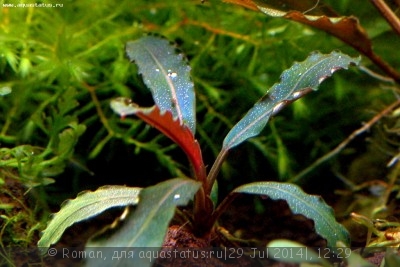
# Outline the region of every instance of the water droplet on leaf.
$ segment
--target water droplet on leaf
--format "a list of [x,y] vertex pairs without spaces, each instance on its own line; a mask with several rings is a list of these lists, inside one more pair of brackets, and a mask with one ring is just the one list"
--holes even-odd
[[168,70],[168,76],[172,78],[173,78],[177,77],[177,73],[172,71],[173,70]]

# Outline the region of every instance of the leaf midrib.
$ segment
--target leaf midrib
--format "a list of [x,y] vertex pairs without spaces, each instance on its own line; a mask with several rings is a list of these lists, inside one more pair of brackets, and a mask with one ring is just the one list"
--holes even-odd
[[[315,64],[304,72],[304,73],[294,86],[292,88],[289,93],[287,93],[283,99],[280,99],[271,109],[267,111],[261,116],[256,119],[252,122],[250,123],[234,136],[231,140],[231,141],[223,148],[227,150],[230,149],[237,139],[245,132],[256,124],[257,124],[266,117],[270,115],[274,107],[284,100],[285,99],[286,99],[296,91],[302,88],[297,88],[298,84],[303,80],[304,80],[307,75],[306,74],[308,73],[316,67],[323,63],[326,60],[330,58],[326,57],[316,64]],[[281,84],[282,80],[277,84],[275,85],[277,85]]]
[[167,83],[170,88],[171,98],[172,96],[172,101],[174,102],[177,115],[181,123],[183,123],[183,117],[181,109],[179,104],[176,90],[174,85],[172,81],[169,77],[168,75],[168,71],[165,70],[162,64],[158,61],[157,57],[153,54],[151,50],[146,47],[145,46],[145,50],[148,51],[149,54],[155,62],[158,67],[161,71],[164,76]]

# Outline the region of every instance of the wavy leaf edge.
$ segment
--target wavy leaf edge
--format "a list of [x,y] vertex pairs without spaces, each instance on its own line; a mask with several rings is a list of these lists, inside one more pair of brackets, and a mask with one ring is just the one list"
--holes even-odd
[[[328,241],[328,247],[335,247],[340,240],[348,247],[350,243],[350,238],[347,229],[342,225],[336,221],[333,208],[328,205],[320,196],[307,194],[299,186],[290,183],[272,182],[256,182],[243,185],[233,190],[233,193],[243,193],[267,196],[275,200],[280,199],[285,200],[294,214],[300,214],[314,221],[316,232]],[[311,203],[318,205],[319,209],[311,205]],[[300,205],[294,201],[300,201]],[[324,231],[323,227],[328,227]],[[309,212],[315,213],[314,215]]]
[[[339,69],[347,69],[351,64],[358,65],[361,60],[361,57],[354,58],[335,50],[328,54],[323,54],[318,51],[313,52],[303,61],[294,63],[290,68],[283,71],[280,77],[280,81],[274,84],[268,91],[244,116],[240,121],[235,124],[226,136],[223,142],[223,149],[228,150],[238,145],[251,137],[257,136],[266,125],[270,117],[280,111],[286,104],[299,98],[310,88],[315,91],[325,79],[331,76]],[[328,64],[322,70],[320,69],[311,74],[309,71],[324,64]],[[331,64],[334,60],[338,61],[333,67]],[[316,72],[320,75],[313,78]],[[300,77],[296,80],[292,77]]]
[[[59,241],[60,238],[67,228],[74,224],[93,217],[111,208],[132,205],[136,205],[139,201],[139,194],[142,188],[137,187],[133,187],[110,185],[103,186],[94,191],[82,191],[73,199],[66,200],[61,204],[61,208],[57,213],[53,213],[47,227],[42,231],[42,235],[37,244],[38,247],[43,254],[47,251],[49,247]],[[75,217],[71,218],[72,214]]]
[[194,85],[191,79],[190,72],[191,68],[186,59],[182,53],[177,53],[177,49],[168,39],[154,35],[148,35],[133,41],[128,41],[125,48],[128,58],[137,65],[144,82],[149,90],[150,90],[156,105],[163,111],[169,111],[173,114],[174,118],[178,118],[180,122],[188,127],[194,135],[196,128],[195,103]]

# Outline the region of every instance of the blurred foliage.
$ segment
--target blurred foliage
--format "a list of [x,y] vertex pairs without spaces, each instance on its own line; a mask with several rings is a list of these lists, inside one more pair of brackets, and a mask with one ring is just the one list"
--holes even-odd
[[[0,181],[4,182],[9,168],[17,168],[22,181],[29,187],[47,184],[55,179],[56,183],[46,188],[49,202],[54,194],[60,201],[84,189],[96,187],[100,184],[130,184],[144,186],[189,172],[184,156],[170,141],[134,117],[122,120],[109,109],[109,102],[112,97],[127,96],[143,106],[152,104],[151,96],[134,67],[125,57],[125,43],[149,33],[156,33],[175,41],[189,59],[196,91],[197,103],[198,139],[203,150],[205,163],[211,165],[220,148],[222,141],[228,131],[266,90],[279,80],[279,75],[296,61],[303,61],[311,51],[318,50],[325,53],[338,49],[352,56],[358,56],[357,52],[328,34],[297,23],[265,15],[217,0],[206,1],[203,5],[200,0],[163,1],[151,0],[119,1],[65,0],[62,7],[46,8],[34,8],[2,7],[0,18],[0,162],[1,172]],[[232,189],[241,183],[259,180],[288,180],[336,146],[350,134],[396,99],[399,87],[386,83],[355,69],[347,72],[340,72],[322,85],[320,91],[296,102],[274,118],[263,134],[233,151],[223,168],[220,188]],[[373,129],[372,133],[366,133],[371,143],[382,142],[391,144],[391,152],[382,144],[380,149],[369,149],[364,134],[343,151],[340,157],[334,158],[308,175],[302,182],[309,192],[331,195],[336,187],[342,187],[349,174],[359,176],[379,169],[380,176],[374,178],[384,180],[388,172],[386,165],[398,152],[398,146],[391,141],[397,134],[380,131],[386,137],[385,141],[375,133],[380,129]],[[395,68],[400,69],[400,56],[394,56],[400,46],[400,40],[380,15],[368,1],[356,5],[350,0],[328,0],[324,2],[343,15],[355,15],[373,40],[375,51]],[[357,168],[351,167],[367,154],[369,163]],[[363,65],[377,72],[371,62],[364,58]],[[390,126],[397,125],[397,117],[392,116]],[[156,158],[158,165],[148,167]],[[381,129],[385,129],[386,122],[381,122]],[[358,185],[366,181],[361,177]],[[40,1],[54,4],[54,1]]]

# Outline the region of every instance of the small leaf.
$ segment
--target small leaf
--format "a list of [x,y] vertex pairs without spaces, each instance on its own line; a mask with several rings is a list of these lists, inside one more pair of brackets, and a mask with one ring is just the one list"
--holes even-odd
[[144,82],[151,91],[155,104],[159,107],[161,111],[168,111],[172,112],[173,116],[178,118],[181,124],[187,125],[194,135],[196,126],[195,111],[195,104],[194,87],[190,77],[190,67],[187,63],[182,54],[177,54],[174,46],[171,46],[168,40],[154,36],[147,36],[138,40],[128,42],[126,46],[126,52],[130,60],[135,62],[138,66],[140,72],[143,76]]
[[[377,265],[373,264],[365,259],[359,254],[355,252],[354,252],[350,254],[350,255],[346,260],[348,265],[346,266],[351,267],[374,267]],[[398,263],[397,265],[393,265],[393,267],[398,266],[399,266]]]
[[[129,215],[122,226],[111,236],[104,239],[92,240],[86,245],[86,250],[90,251],[92,247],[113,247],[136,248],[159,248],[162,246],[168,225],[174,214],[176,206],[185,206],[194,196],[200,186],[200,183],[190,179],[179,178],[175,178],[144,189],[140,194],[140,201],[135,212]],[[122,259],[113,266],[151,266],[152,263],[150,258],[142,259],[136,255],[133,259]],[[111,261],[105,261],[102,259],[89,259],[88,266],[110,266]],[[125,265],[124,260],[129,260],[129,264]]]
[[78,124],[74,122],[69,125],[71,127],[62,131],[59,135],[58,147],[56,147],[55,152],[62,158],[67,158],[71,156],[72,156],[74,148],[79,138],[84,132],[86,130],[86,126],[82,124]]
[[50,246],[58,241],[66,229],[73,224],[90,218],[110,208],[137,204],[139,200],[139,196],[140,188],[131,188],[123,186],[104,186],[93,192],[91,191],[86,191],[79,194],[75,199],[64,202],[59,212],[53,215],[53,217],[47,227],[43,232],[42,236],[38,243],[38,246],[44,254]]
[[281,81],[273,86],[266,95],[261,98],[237,124],[233,127],[224,140],[222,149],[227,150],[238,145],[247,139],[255,136],[259,134],[265,126],[271,116],[275,114],[287,104],[297,99],[310,89],[316,90],[320,83],[339,69],[346,69],[351,64],[358,64],[361,58],[352,58],[347,55],[335,51],[330,54],[323,54],[316,52],[312,53],[306,60],[300,63],[296,63],[289,69],[283,72],[281,76]]
[[281,255],[275,255],[278,257],[274,257],[275,260],[283,262],[291,263],[295,263],[299,264],[304,263],[320,264],[321,266],[328,267],[333,267],[327,260],[323,258],[319,255],[313,250],[299,243],[289,240],[282,239],[278,239],[272,241],[268,243],[267,248],[269,248],[271,253],[277,253],[281,252],[284,253],[285,251],[281,249],[274,250],[274,248],[285,248],[291,250],[289,258],[283,254]]
[[78,93],[76,89],[72,88],[68,88],[63,92],[61,96],[57,98],[57,102],[58,114],[64,116],[69,113],[77,107],[79,106],[79,102],[77,101],[77,97]]
[[335,220],[333,209],[325,203],[321,197],[306,194],[296,185],[287,183],[269,182],[254,182],[256,183],[247,184],[237,188],[232,192],[239,193],[248,193],[268,196],[272,199],[282,199],[286,201],[294,214],[301,214],[310,219],[314,220],[316,232],[328,241],[328,246],[335,247],[338,241],[341,241],[348,246],[350,241],[348,232],[344,227]]
[[188,157],[195,170],[196,176],[199,180],[205,179],[205,169],[199,144],[194,138],[193,134],[188,127],[180,124],[177,120],[173,118],[170,112],[166,111],[162,112],[156,105],[150,108],[140,108],[128,99],[120,97],[111,101],[111,108],[122,117],[129,115],[134,114],[150,125],[156,128],[172,140],[181,147]]
[[12,88],[9,86],[2,86],[4,87],[0,87],[0,96],[4,96],[10,94],[12,92]]

